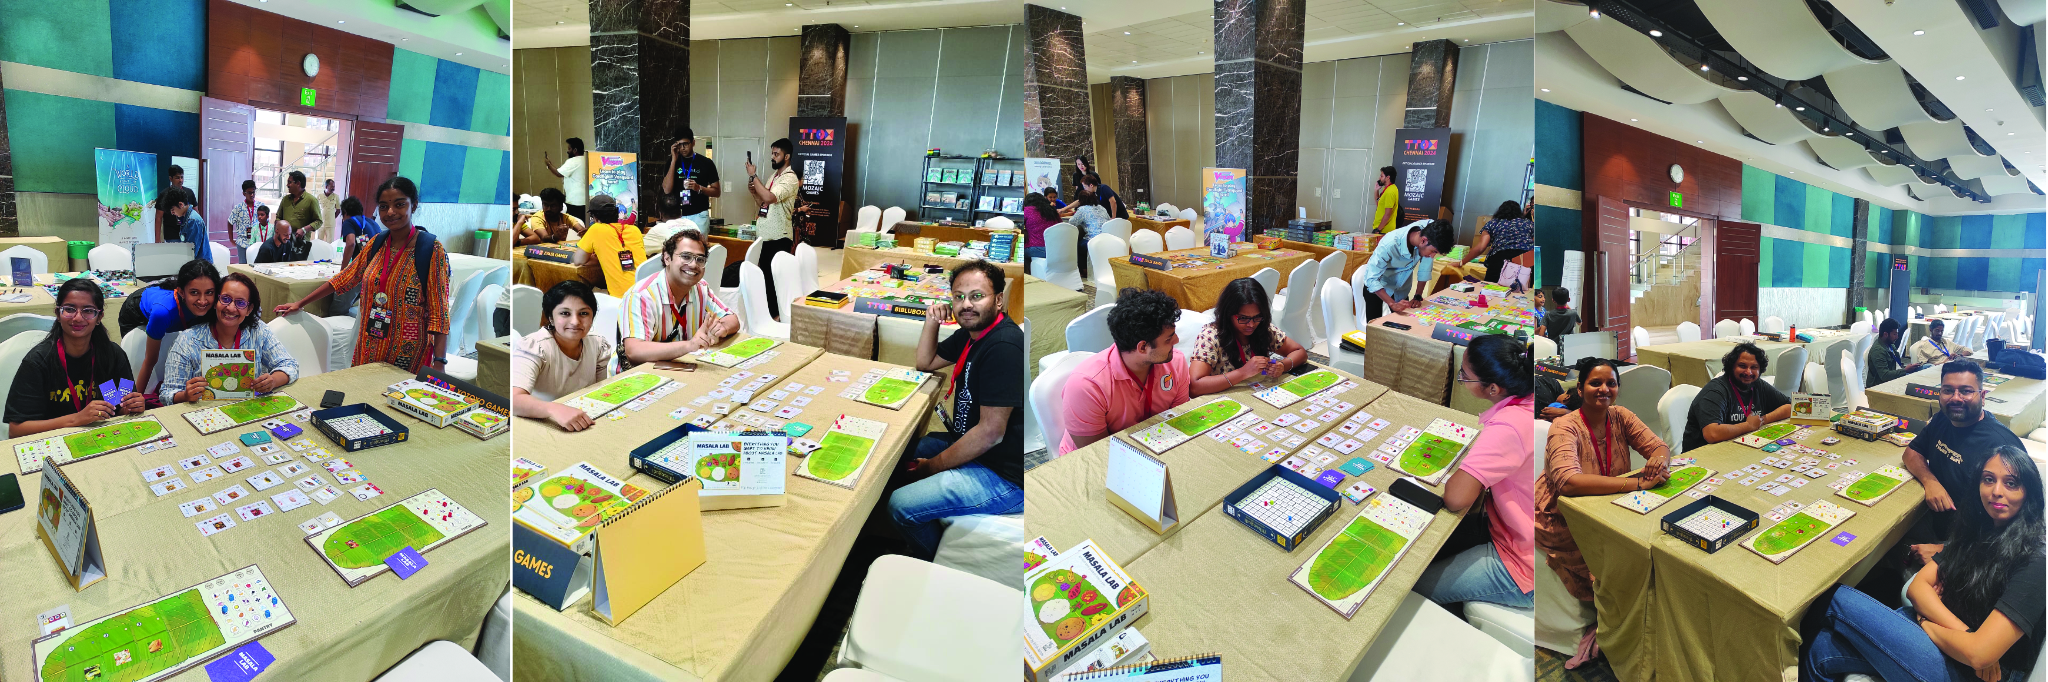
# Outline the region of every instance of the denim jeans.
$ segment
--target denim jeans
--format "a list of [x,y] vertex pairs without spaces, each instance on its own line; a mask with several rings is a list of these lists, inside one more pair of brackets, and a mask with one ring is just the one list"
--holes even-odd
[[[889,510],[892,519],[920,557],[930,557],[935,551],[942,532],[937,521],[949,517],[980,514],[1003,515],[1022,513],[1024,496],[1020,487],[999,476],[981,464],[971,462],[960,467],[944,471],[896,490],[889,499]],[[916,448],[915,458],[928,458],[938,455],[953,444],[958,436],[933,434],[921,439]]]
[[1474,601],[1525,609],[1533,608],[1533,592],[1523,592],[1500,560],[1493,543],[1487,542],[1470,548],[1451,558],[1434,562],[1425,569],[1412,590],[1439,604],[1449,604]]
[[[1978,679],[1972,670],[1942,653],[1917,623],[1913,606],[1890,609],[1877,600],[1849,586],[1837,587],[1828,608],[1826,625],[1815,637],[1802,661],[1805,678],[1821,682],[1837,682],[1849,674],[1860,673],[1880,676],[1888,682],[1974,681]],[[2004,680],[2015,682],[2026,679],[2028,671],[2003,669]]]
[[686,216],[681,216],[682,219],[690,223],[701,233],[708,233],[711,217],[708,211]]

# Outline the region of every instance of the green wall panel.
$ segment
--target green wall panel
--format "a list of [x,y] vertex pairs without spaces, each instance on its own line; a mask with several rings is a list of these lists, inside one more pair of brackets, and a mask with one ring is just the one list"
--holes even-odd
[[394,49],[387,117],[391,120],[424,124],[429,123],[433,101],[435,75],[439,59],[401,49]]
[[8,128],[15,133],[9,137],[17,191],[94,194],[97,190],[92,149],[97,148],[118,148],[115,120],[116,104],[7,89],[5,94]]

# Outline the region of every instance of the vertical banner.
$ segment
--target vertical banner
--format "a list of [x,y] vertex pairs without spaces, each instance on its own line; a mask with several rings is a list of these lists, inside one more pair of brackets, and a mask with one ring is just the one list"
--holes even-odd
[[[1056,158],[1026,157],[1024,161],[1025,185],[1028,192],[1041,193],[1048,188],[1059,188],[1061,169],[1060,160]],[[1074,201],[1074,197],[1061,197],[1068,202]]]
[[1203,168],[1203,210],[1205,218],[1205,234],[1221,233],[1228,235],[1235,241],[1249,241],[1252,235],[1246,234],[1246,195],[1247,173],[1245,169],[1217,168]]
[[800,190],[793,217],[798,238],[815,247],[835,248],[843,238],[841,216],[842,181],[846,141],[846,118],[842,116],[790,117],[790,139],[794,146],[793,169],[800,179]]
[[611,196],[616,202],[619,209],[621,223],[637,224],[638,215],[636,154],[620,152],[588,152],[586,169],[589,175],[588,193],[590,197],[602,194]]
[[152,203],[158,194],[156,155],[149,153],[95,148],[95,175],[97,187],[99,239],[100,244],[119,244],[132,250],[138,242],[153,243],[157,241]]
[[1398,226],[1420,220],[1437,218],[1441,205],[1444,183],[1448,172],[1450,128],[1398,128],[1396,151],[1393,159],[1396,172],[1395,180],[1400,193]]

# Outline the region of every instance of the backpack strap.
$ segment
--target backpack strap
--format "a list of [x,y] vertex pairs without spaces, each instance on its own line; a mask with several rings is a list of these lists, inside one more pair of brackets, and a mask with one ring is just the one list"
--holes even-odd
[[[428,281],[433,249],[438,239],[423,227],[415,226],[414,263],[417,280],[423,285]],[[377,255],[385,245],[391,232],[387,230],[376,235],[364,255],[367,257]]]

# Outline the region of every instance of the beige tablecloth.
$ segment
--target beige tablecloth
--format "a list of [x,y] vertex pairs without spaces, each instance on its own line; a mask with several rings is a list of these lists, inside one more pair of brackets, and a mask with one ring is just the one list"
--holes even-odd
[[[1646,346],[1635,348],[1638,364],[1652,365],[1664,368],[1671,373],[1673,385],[1684,384],[1703,387],[1719,370],[1721,358],[1736,346],[1732,340],[1718,339]],[[1775,354],[1778,350],[1801,344],[1761,341],[1755,344],[1765,352]],[[1711,362],[1713,372],[1707,371]]]
[[510,397],[509,359],[509,347],[513,341],[511,336],[476,342],[477,362],[477,378],[477,386]]
[[1168,230],[1176,226],[1192,228],[1191,221],[1182,219],[1161,220],[1133,213],[1129,219],[1131,223],[1133,231],[1140,230],[1147,230],[1157,233],[1163,238]]
[[[110,577],[76,593],[61,574],[60,565],[36,536],[34,512],[0,515],[0,575],[9,596],[0,600],[0,672],[12,680],[32,669],[30,643],[38,634],[33,616],[68,603],[75,623],[115,612],[251,564],[258,565],[296,617],[297,624],[259,640],[277,659],[264,679],[357,681],[371,679],[430,641],[444,639],[469,647],[494,600],[508,586],[509,522],[505,478],[509,435],[483,442],[457,429],[438,429],[385,408],[380,389],[411,376],[383,363],[304,378],[283,391],[312,405],[328,390],[344,391],[352,402],[367,402],[410,428],[408,442],[344,455],[386,494],[364,502],[347,495],[325,506],[316,504],[239,525],[207,538],[176,507],[259,472],[253,469],[161,497],[154,496],[138,473],[196,453],[254,428],[242,428],[202,437],[181,415],[190,404],[154,410],[179,443],[173,450],[141,454],[132,449],[68,465],[63,469],[93,507]],[[350,589],[304,541],[297,523],[329,511],[353,520],[429,488],[435,488],[485,519],[489,525],[424,554],[430,565],[405,581],[385,574]],[[50,435],[7,440],[0,473],[18,472],[11,446]],[[24,495],[35,496],[42,474],[21,477]],[[200,667],[172,679],[203,682],[208,678]],[[309,427],[307,436],[337,452],[332,443]],[[258,494],[282,493],[289,485]]]
[[69,258],[68,241],[54,236],[31,236],[29,237],[16,237],[0,238],[0,251],[17,246],[27,246],[43,252],[47,257],[47,266],[51,272],[60,272],[72,269]]
[[[1368,321],[1365,372],[1368,379],[1387,385],[1396,391],[1436,403],[1450,405],[1470,414],[1478,414],[1490,406],[1456,388],[1452,381],[1462,359],[1464,349],[1449,342],[1432,339],[1435,324],[1426,319],[1403,313],[1389,313]],[[1508,306],[1526,310],[1528,303],[1526,297],[1514,296],[1498,300],[1501,311],[1509,310]],[[1468,302],[1473,293],[1447,290],[1436,294]],[[1409,329],[1401,330],[1385,326],[1382,322],[1393,322],[1408,325]],[[1488,315],[1478,319],[1482,323],[1495,316]],[[1435,308],[1438,304],[1425,301],[1425,305]]]
[[[276,317],[274,310],[276,306],[299,300],[329,280],[321,279],[305,280],[283,278],[258,272],[246,264],[228,264],[224,270],[243,273],[255,282],[262,302],[262,319],[266,322]],[[304,309],[306,313],[316,316],[328,316],[327,305],[332,297],[322,297],[308,302]]]
[[[841,278],[849,277],[856,273],[885,263],[934,264],[950,269],[966,262],[962,259],[931,254],[921,254],[908,247],[880,250],[854,246],[850,246],[842,250]],[[1022,316],[1024,308],[1022,293],[1026,271],[1022,263],[995,263],[1005,274],[1009,281],[1005,286],[1006,294],[1014,290],[1018,295],[1009,295],[1006,304],[1006,311],[1013,316]]]
[[[879,500],[890,471],[913,435],[921,435],[938,383],[930,382],[899,412],[846,400],[835,395],[844,384],[827,381],[829,370],[842,369],[858,374],[881,363],[837,356],[821,356],[818,349],[784,343],[777,358],[751,371],[782,376],[775,382],[828,386],[795,420],[826,430],[835,415],[850,414],[890,424],[854,491],[790,475],[784,507],[705,512],[704,527],[708,561],[615,628],[592,615],[588,598],[560,613],[520,592],[515,598],[514,662],[522,677],[551,680],[768,680],[775,677],[807,634],[860,529]],[[626,451],[680,424],[665,414],[712,389],[735,371],[704,364],[697,372],[657,372],[686,384],[678,391],[620,421],[601,419],[588,431],[570,435],[540,421],[518,420],[521,455],[558,470],[584,460],[641,487],[660,487],[652,478],[631,474]]]
[[[1657,530],[1660,518],[1696,500],[1683,495],[1645,516],[1611,503],[1616,496],[1561,497],[1558,504],[1593,574],[1601,645],[1620,679],[1631,681],[1776,680],[1784,668],[1797,663],[1799,617],[1829,585],[1858,582],[1883,550],[1899,539],[1923,507],[1921,485],[1910,480],[1873,508],[1838,497],[1828,485],[1837,477],[1831,474],[1780,497],[1729,480],[1712,494],[1761,514],[1788,500],[1808,505],[1823,499],[1856,513],[1853,518],[1776,566],[1735,542],[1711,555]],[[1859,460],[1852,468],[1866,472],[1901,461],[1903,447],[1848,438],[1831,447],[1818,444],[1827,434],[1818,431],[1803,444]],[[1767,454],[1729,441],[1685,453],[1726,479],[1725,472],[1759,462]],[[1827,540],[1842,531],[1856,536],[1845,548]],[[1774,523],[1764,517],[1752,535]],[[1772,477],[1786,472],[1768,467]]]
[[[0,292],[17,291],[27,293],[31,299],[22,303],[0,303],[0,318],[16,314],[31,314],[49,317],[56,316],[55,300],[48,291],[41,286],[41,282],[54,282],[50,274],[37,276],[38,285],[30,287],[10,287],[0,286]],[[105,300],[102,321],[111,338],[118,342],[123,336],[119,327],[119,312],[127,301],[126,296],[131,296],[142,287],[130,285],[120,287],[125,297]]]
[[[1994,389],[1984,398],[1983,409],[1996,418],[2015,434],[2023,437],[2043,425],[2044,403],[2048,403],[2048,382],[2028,378],[2008,377],[2004,383],[1993,387],[1987,383],[1986,387]],[[1870,408],[1917,420],[1941,418],[1939,400],[1906,395],[1908,383],[1939,387],[1941,367],[1937,365],[1868,389],[1866,395]]]
[[1040,359],[1047,355],[1068,349],[1065,335],[1066,327],[1076,318],[1094,308],[1094,299],[1083,294],[1034,277],[1027,279],[1025,287],[1025,314],[1032,324],[1029,352],[1030,365],[1035,374]]
[[[1108,259],[1118,289],[1134,287],[1160,290],[1175,299],[1182,309],[1200,312],[1212,309],[1223,288],[1235,279],[1251,277],[1264,268],[1273,268],[1280,273],[1281,288],[1285,288],[1287,277],[1295,267],[1315,256],[1308,252],[1296,249],[1261,250],[1255,249],[1241,249],[1237,257],[1229,260],[1223,267],[1177,268],[1167,271],[1154,270],[1131,264],[1127,256]],[[1203,247],[1163,252],[1153,255],[1207,254],[1210,249]],[[1279,293],[1273,290],[1268,296]]]

